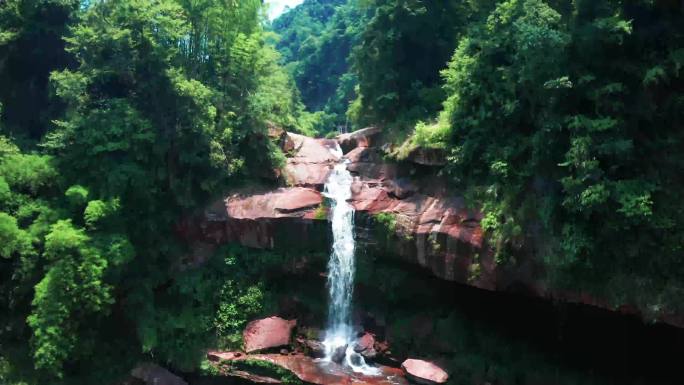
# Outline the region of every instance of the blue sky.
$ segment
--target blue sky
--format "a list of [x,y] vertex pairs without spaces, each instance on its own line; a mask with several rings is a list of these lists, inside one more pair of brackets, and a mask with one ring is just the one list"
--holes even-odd
[[292,8],[296,6],[303,2],[303,0],[267,0],[267,3],[270,4],[269,9],[269,19],[273,20],[279,16],[284,11],[286,6]]

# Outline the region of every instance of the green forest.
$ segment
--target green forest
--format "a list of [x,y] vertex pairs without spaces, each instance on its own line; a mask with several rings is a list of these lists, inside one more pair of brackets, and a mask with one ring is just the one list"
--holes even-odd
[[[544,269],[544,287],[590,294],[614,306],[633,304],[649,324],[663,314],[684,315],[684,141],[684,3],[678,0],[307,0],[272,21],[262,0],[0,0],[0,385],[119,384],[138,362],[152,361],[182,374],[203,371],[207,348],[234,349],[242,344],[242,328],[255,317],[269,315],[278,307],[271,272],[291,258],[291,250],[256,250],[233,243],[217,248],[203,265],[187,262],[192,246],[179,235],[179,224],[235,189],[286,186],[282,173],[288,154],[270,134],[274,127],[309,137],[330,138],[373,125],[385,136],[384,161],[402,165],[418,147],[443,154],[447,162],[435,172],[474,209],[482,211],[481,225],[499,267],[516,266],[522,255],[533,253]],[[492,384],[529,384],[516,375]]]
[[684,147],[684,11],[679,1],[420,1],[347,1],[330,17],[330,1],[309,1],[277,20],[273,26],[282,37],[278,46],[309,110],[332,114],[337,127],[379,125],[395,142],[388,155],[401,161],[416,146],[445,150],[449,158],[444,170],[454,187],[485,212],[483,225],[491,235],[500,263],[514,262],[517,249],[526,242],[536,242],[555,285],[586,288],[617,301],[633,301],[656,312],[665,309],[681,311],[684,304],[684,206],[678,196],[684,187],[684,158],[679,155]]

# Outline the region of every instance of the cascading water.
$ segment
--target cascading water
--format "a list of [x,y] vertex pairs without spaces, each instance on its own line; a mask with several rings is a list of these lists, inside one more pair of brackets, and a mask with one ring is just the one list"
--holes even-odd
[[354,209],[347,201],[351,196],[351,185],[353,180],[351,175],[346,168],[346,164],[342,163],[335,167],[328,180],[325,187],[324,195],[331,200],[331,217],[333,237],[333,244],[328,266],[329,311],[328,318],[328,328],[326,334],[326,347],[332,350],[349,343],[352,335],[351,318],[351,304],[353,288],[353,282],[355,271],[355,246],[353,234],[353,223]]
[[354,208],[347,202],[351,197],[351,187],[353,179],[347,168],[346,161],[336,165],[325,186],[324,195],[331,200],[331,217],[333,237],[333,246],[328,265],[328,281],[329,297],[328,324],[325,336],[324,345],[326,349],[326,360],[330,361],[338,350],[346,347],[345,352],[344,363],[356,372],[372,375],[378,373],[377,368],[367,365],[363,357],[354,351],[355,338],[351,319],[351,308],[355,268],[354,212]]

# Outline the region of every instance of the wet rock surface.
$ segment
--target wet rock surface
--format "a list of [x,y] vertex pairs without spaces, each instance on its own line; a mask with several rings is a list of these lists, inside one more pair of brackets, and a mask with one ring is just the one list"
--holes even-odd
[[342,364],[345,358],[345,354],[347,347],[347,345],[343,345],[336,348],[332,354],[331,360],[335,363],[340,364]]
[[323,343],[319,341],[315,340],[303,340],[302,343],[308,353],[308,355],[314,358],[325,358],[325,347]]
[[371,376],[353,372],[350,369],[332,362],[325,362],[300,354],[295,355],[263,354],[237,355],[232,352],[208,352],[208,359],[215,362],[219,359],[223,362],[231,362],[250,359],[274,364],[293,373],[302,381],[309,384],[324,385],[404,385],[408,384],[401,369],[380,366],[378,375]]
[[376,345],[375,337],[370,333],[364,333],[355,343],[353,348],[355,352],[361,354],[365,359],[369,360],[373,360],[379,354],[375,349],[375,343]]

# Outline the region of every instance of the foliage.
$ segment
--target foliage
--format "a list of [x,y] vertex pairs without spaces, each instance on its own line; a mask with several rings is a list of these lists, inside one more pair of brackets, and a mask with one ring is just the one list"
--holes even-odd
[[336,13],[338,7],[344,4],[346,0],[334,0],[330,1],[316,0],[305,0],[302,4],[290,10],[282,15],[273,22],[273,28],[280,36],[278,43],[279,50],[283,55],[283,59],[287,62],[292,62],[306,57],[311,52],[315,51],[316,40],[323,32]]
[[138,329],[144,350],[164,362],[169,362],[182,369],[189,370],[198,367],[202,360],[206,348],[212,346],[219,348],[239,349],[241,345],[241,332],[247,321],[260,315],[267,310],[265,306],[267,301],[260,275],[263,271],[263,266],[256,262],[268,257],[240,248],[229,247],[218,251],[208,263],[200,268],[186,270],[178,276],[165,292],[155,298],[135,298],[130,306],[139,312]]
[[[176,224],[201,212],[205,205],[240,183],[273,183],[286,158],[268,136],[269,125],[321,136],[371,123],[383,125],[387,136],[405,144],[397,151],[407,153],[419,145],[447,151],[450,163],[441,172],[483,212],[482,225],[500,264],[516,265],[524,255],[538,255],[549,287],[589,292],[618,304],[633,303],[644,313],[656,316],[684,311],[683,250],[684,205],[681,200],[683,159],[684,11],[677,1],[501,0],[335,0],[309,0],[275,21],[267,33],[262,1],[176,0],[73,1],[69,0],[0,0],[0,325],[0,382],[28,384],[116,383],[137,361],[153,360],[183,371],[199,367],[204,347],[239,347],[239,332],[248,319],[266,313],[274,300],[266,277],[287,261],[283,255],[236,248],[220,249],[207,264],[199,267],[192,250],[177,233]],[[375,217],[385,241],[399,230],[396,216],[384,213]],[[382,274],[380,291],[395,292],[405,277],[389,269]],[[459,323],[449,318],[438,321],[441,331]],[[474,264],[469,277],[476,280],[481,268]],[[322,309],[320,298],[309,296],[311,303]]]
[[0,377],[12,382],[68,384],[115,382],[139,360],[154,360],[177,369],[191,370],[199,365],[203,349],[212,345],[229,345],[246,320],[260,313],[270,298],[257,269],[269,267],[273,256],[264,257],[264,263],[249,266],[240,260],[246,251],[224,251],[207,267],[193,268],[182,259],[191,253],[174,230],[174,223],[193,214],[232,185],[251,179],[275,180],[274,169],[284,165],[284,156],[266,134],[270,123],[294,130],[306,116],[287,72],[279,64],[279,54],[267,43],[268,35],[263,29],[262,1],[185,0],[76,2],[63,0],[10,0],[0,5],[0,67],[2,116],[0,128],[0,156],[0,320],[4,326],[0,334],[2,350]]
[[368,2],[372,17],[361,35],[360,42],[354,49],[353,57],[354,71],[358,76],[359,88],[358,98],[350,113],[357,126],[385,123],[388,130],[403,130],[411,126],[418,120],[427,118],[436,112],[444,93],[440,85],[439,70],[443,68],[470,19],[481,12],[479,8],[487,8],[490,1],[426,1],[404,0],[374,0]]
[[0,213],[0,242],[3,246],[0,246],[0,257],[9,258],[15,254],[24,254],[31,251],[31,241],[26,232],[19,228],[17,224],[17,219],[5,213]]
[[64,49],[64,43],[62,36],[73,21],[80,2],[76,0],[5,0],[0,5],[0,85],[0,104],[4,106],[5,112],[2,117],[2,124],[5,130],[20,138],[40,139],[47,129],[47,124],[61,112],[61,105],[49,99],[48,80],[51,71],[64,69],[73,65],[73,59]]
[[396,233],[397,229],[397,223],[396,214],[388,212],[380,212],[373,216],[374,220],[378,222],[384,231],[388,233],[387,235],[390,236]]
[[[451,135],[451,126],[442,119],[434,123],[430,124],[420,121],[416,125],[412,133],[397,147],[388,155],[399,160],[404,160],[408,158],[412,152],[418,148],[435,149],[446,149]],[[400,138],[404,138],[403,134]]]
[[328,218],[328,209],[325,205],[321,204],[316,209],[313,214],[314,219],[319,220],[327,220]]
[[254,374],[272,377],[279,379],[283,384],[294,385],[300,385],[304,383],[290,371],[270,362],[254,359],[249,359],[230,362],[229,367],[236,370],[244,370]]
[[317,114],[316,131],[321,134],[350,127],[346,114],[349,104],[355,97],[356,75],[350,70],[349,59],[352,48],[357,42],[368,16],[357,0],[336,0],[332,1],[306,0],[300,5],[284,14],[273,22],[272,28],[279,36],[276,46],[283,56],[283,61],[293,76],[307,110]]
[[[13,267],[3,272],[3,283],[0,287],[3,295],[2,307],[8,311],[2,322],[9,327],[0,335],[9,367],[26,366],[20,361],[28,359],[24,346],[14,344],[22,339],[31,340],[33,363],[40,372],[34,373],[33,378],[39,379],[48,372],[60,378],[64,376],[61,366],[65,360],[86,360],[93,353],[95,326],[101,317],[108,315],[113,301],[112,288],[106,281],[106,270],[122,265],[131,255],[130,246],[123,240],[115,238],[115,234],[104,236],[88,233],[73,222],[83,222],[76,211],[73,219],[59,219],[61,215],[68,216],[59,207],[69,207],[59,194],[61,182],[52,157],[11,151],[0,156],[0,188],[3,198],[0,204],[0,236],[3,246],[0,253],[7,261],[6,267]],[[33,330],[27,330],[25,323]]]
[[[451,151],[449,175],[485,213],[482,225],[490,234],[500,263],[514,263],[521,249],[537,248],[542,255],[551,284],[576,290],[578,286],[619,303],[634,303],[647,313],[681,311],[681,232],[675,230],[684,222],[684,208],[674,193],[682,188],[677,170],[681,160],[674,155],[682,144],[682,100],[677,90],[683,84],[675,55],[683,40],[682,10],[663,3],[637,2],[627,5],[617,2],[514,0],[500,2],[488,16],[470,24],[444,72],[446,99],[438,124],[448,128],[448,140],[437,140]],[[425,126],[417,126],[415,137],[419,139]]]

